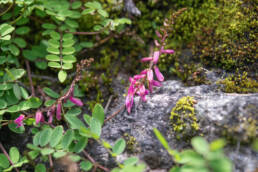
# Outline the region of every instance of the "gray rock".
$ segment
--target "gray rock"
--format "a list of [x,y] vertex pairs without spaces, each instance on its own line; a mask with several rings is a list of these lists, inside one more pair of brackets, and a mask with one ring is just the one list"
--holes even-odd
[[[184,96],[193,96],[197,102],[195,105],[196,115],[200,122],[201,131],[208,140],[210,141],[223,136],[222,133],[229,128],[234,127],[239,129],[227,133],[240,142],[248,140],[249,136],[245,136],[246,130],[244,123],[250,118],[257,122],[258,110],[257,112],[258,102],[258,94],[227,94],[219,91],[216,85],[204,85],[189,87],[184,87],[182,83],[178,81],[164,81],[162,87],[156,89],[152,94],[147,96],[147,102],[141,102],[138,96],[134,100],[134,105],[131,114],[127,114],[126,109],[104,125],[102,132],[102,138],[112,144],[126,133],[134,137],[138,143],[135,151],[127,151],[126,156],[137,156],[147,164],[148,168],[153,169],[168,169],[173,166],[173,162],[171,158],[156,138],[153,132],[155,126],[166,138],[170,146],[174,149],[181,150],[190,146],[189,141],[176,139],[175,134],[172,129],[169,118],[171,110],[179,99]],[[254,152],[247,146],[243,146],[237,147],[237,145],[231,144],[226,147],[226,153],[234,163],[234,171],[238,172],[243,171],[250,172],[254,171],[258,163],[258,154]],[[108,156],[106,151],[100,145],[92,144],[90,146],[91,154],[101,163],[111,167],[114,165],[114,161]],[[110,108],[108,114],[115,112],[124,104],[123,92],[119,92],[120,97],[114,102],[115,106]],[[252,134],[257,137],[257,129]],[[257,127],[257,123],[254,124]]]

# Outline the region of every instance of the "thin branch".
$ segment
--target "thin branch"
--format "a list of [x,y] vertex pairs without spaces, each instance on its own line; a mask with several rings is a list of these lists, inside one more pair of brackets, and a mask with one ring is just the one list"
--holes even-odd
[[[1,142],[0,143],[0,148],[11,164],[13,167],[14,165],[14,164],[10,158],[8,154],[3,146]],[[20,171],[15,167],[14,166],[15,171],[18,172]]]
[[1,13],[0,12],[0,16],[4,15],[6,13],[10,10],[14,3],[11,3],[11,4],[6,10]]
[[33,78],[42,79],[48,80],[54,82],[58,82],[58,79],[48,76],[37,75],[35,74],[31,74],[32,79]]
[[53,161],[51,155],[48,155],[49,160],[50,168],[53,168]]
[[93,163],[94,167],[93,171],[96,171],[97,168],[99,168],[105,171],[105,172],[109,172],[110,170],[96,162],[85,150],[83,150],[83,154]]
[[104,124],[105,123],[114,117],[120,113],[118,112],[121,112],[125,107],[125,105],[123,105],[119,108],[121,109],[119,109],[111,115],[106,119],[104,120]]
[[111,101],[112,101],[113,96],[112,94],[109,98],[107,103],[104,109],[104,111],[105,115],[107,111],[109,106],[110,106]]
[[29,62],[28,60],[25,60],[27,71],[28,77],[30,84],[31,90],[31,94],[34,98],[35,95],[35,92],[32,80],[31,75],[31,71],[30,67]]

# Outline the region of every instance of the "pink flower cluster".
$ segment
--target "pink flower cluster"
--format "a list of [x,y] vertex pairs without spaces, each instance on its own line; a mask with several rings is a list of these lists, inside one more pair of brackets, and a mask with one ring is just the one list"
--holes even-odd
[[[56,118],[57,120],[61,120],[61,116],[62,102],[61,100],[58,100],[56,106],[55,104],[50,107],[47,112],[48,119],[48,123],[52,123],[53,119],[53,116],[55,112],[56,114]],[[41,122],[45,122],[45,119],[43,114],[41,110],[37,110],[35,117],[36,124],[37,124]],[[68,96],[70,101],[76,105],[79,106],[83,106],[83,102],[80,99],[76,98],[73,97],[73,89],[70,96]],[[23,121],[25,118],[25,116],[24,115],[20,115],[19,117],[14,120],[14,124],[15,122],[17,125],[17,127],[23,126]],[[64,102],[66,102],[66,99],[64,99]]]
[[[160,43],[156,40],[155,39],[155,43],[157,47],[160,47],[160,50],[154,52],[152,57],[145,57],[141,59],[141,62],[148,62],[150,63],[149,68],[148,68],[144,70],[139,74],[134,76],[135,77],[130,77],[130,85],[128,89],[128,94],[127,94],[125,103],[128,113],[130,113],[132,108],[134,99],[134,95],[136,94],[141,97],[141,101],[146,101],[146,95],[147,95],[152,92],[154,86],[155,87],[159,87],[163,84],[160,83],[164,81],[164,77],[160,71],[157,65],[159,58],[162,53],[170,54],[174,54],[174,50],[170,49],[164,50],[164,45],[160,46]],[[167,36],[165,33],[163,37],[159,32],[156,32],[158,37],[162,38],[160,42],[164,44],[165,39]],[[154,78],[153,69],[156,76],[157,80],[154,80]],[[148,88],[145,87],[145,83],[147,83]]]

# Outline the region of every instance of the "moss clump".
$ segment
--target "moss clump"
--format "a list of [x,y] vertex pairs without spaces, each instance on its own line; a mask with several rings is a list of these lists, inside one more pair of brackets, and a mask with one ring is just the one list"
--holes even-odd
[[195,112],[194,105],[196,102],[193,97],[186,96],[181,98],[177,101],[176,106],[172,109],[170,118],[173,128],[173,129],[177,134],[177,138],[180,138],[184,136],[189,136],[193,135],[199,130],[199,126],[198,121],[195,115]]
[[257,81],[247,77],[247,72],[243,72],[242,76],[241,74],[239,74],[231,75],[226,78],[223,80],[218,82],[218,84],[223,84],[222,90],[225,92],[230,93],[254,93],[258,92],[258,83]]
[[136,138],[127,133],[124,133],[124,138],[126,141],[126,148],[129,153],[134,153],[139,152],[138,143],[136,140]]

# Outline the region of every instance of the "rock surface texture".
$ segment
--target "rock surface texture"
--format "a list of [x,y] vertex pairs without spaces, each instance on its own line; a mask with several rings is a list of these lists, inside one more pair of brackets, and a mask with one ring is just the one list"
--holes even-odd
[[[203,135],[209,142],[220,137],[226,137],[236,141],[226,146],[225,151],[228,157],[234,162],[234,172],[251,172],[258,168],[258,154],[253,151],[248,144],[241,144],[249,141],[248,139],[257,137],[258,105],[258,94],[229,94],[221,92],[218,88],[216,84],[195,86],[191,87],[185,87],[180,81],[165,81],[162,87],[156,89],[152,94],[147,96],[147,102],[140,102],[136,96],[131,114],[127,114],[126,109],[104,125],[102,132],[102,138],[113,144],[118,138],[123,137],[126,139],[135,138],[128,142],[127,151],[117,159],[122,160],[127,156],[137,156],[152,170],[165,171],[173,166],[173,162],[171,158],[156,138],[153,132],[154,127],[158,128],[166,138],[173,149],[181,150],[190,147],[189,138],[177,138],[170,121],[170,112],[180,98],[184,96],[190,96],[195,98],[196,102],[194,106],[199,125],[199,129],[195,135]],[[114,162],[102,146],[94,144],[90,144],[90,150],[92,155],[102,164],[111,167]],[[116,107],[110,107],[108,114],[111,114],[121,107],[124,103],[122,96],[123,92],[120,92],[120,98],[113,103]],[[247,123],[250,118],[254,121],[254,124]],[[251,125],[255,126],[253,131],[247,127]]]

